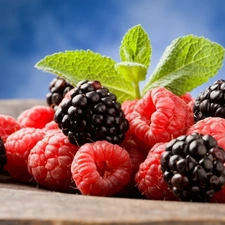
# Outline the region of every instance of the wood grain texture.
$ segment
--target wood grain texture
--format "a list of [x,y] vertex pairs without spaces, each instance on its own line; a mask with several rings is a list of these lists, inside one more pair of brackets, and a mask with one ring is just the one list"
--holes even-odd
[[[154,225],[204,225],[220,225],[225,224],[225,205],[221,204],[172,202],[168,201],[156,201],[139,199],[117,198],[97,197],[55,192],[42,189],[33,185],[19,183],[6,174],[0,174],[0,225],[80,225],[84,224],[107,225]],[[41,104],[45,104],[44,101],[34,100],[16,100],[6,101],[2,100],[0,103],[0,113],[10,115],[16,118],[22,111],[35,105]]]
[[16,225],[20,224],[29,225],[27,224],[33,225],[40,224],[47,225],[51,224],[56,225],[70,225],[85,224],[112,225],[116,224],[127,225],[145,224],[164,225],[176,225],[180,224],[187,225],[191,224],[206,225],[218,225],[225,224],[225,206],[216,204],[193,203],[175,202],[171,202],[131,199],[111,198],[87,196],[61,193],[46,191],[41,191],[37,188],[29,189],[19,189],[0,187],[0,199],[1,203],[0,212],[0,224],[7,224]]

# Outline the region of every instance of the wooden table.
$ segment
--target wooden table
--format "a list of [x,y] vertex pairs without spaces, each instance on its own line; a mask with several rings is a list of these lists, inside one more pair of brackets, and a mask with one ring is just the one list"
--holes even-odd
[[[0,174],[0,225],[77,225],[93,224],[100,225],[134,225],[141,224],[145,225],[149,224],[160,225],[188,225],[192,224],[201,225],[220,225],[225,224],[225,205],[221,204],[205,203],[191,203],[163,201],[157,201],[138,199],[98,197],[77,195],[75,194],[61,193],[50,191],[33,186],[19,183],[6,174]],[[17,100],[3,101],[0,101],[0,113],[17,117],[20,112],[34,105],[41,104],[45,104],[44,101],[32,100]]]

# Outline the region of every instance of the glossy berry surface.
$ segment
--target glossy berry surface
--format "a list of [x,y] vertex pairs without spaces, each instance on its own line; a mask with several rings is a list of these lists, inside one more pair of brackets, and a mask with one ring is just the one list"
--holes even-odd
[[64,79],[60,77],[55,77],[51,82],[49,86],[49,93],[47,93],[46,97],[46,101],[49,106],[54,109],[58,108],[57,107],[65,96],[73,87],[69,82]]
[[220,117],[225,118],[225,80],[217,80],[210,86],[200,93],[195,100],[193,109],[195,122],[196,121],[198,121],[208,117]]
[[66,99],[62,101],[60,105],[56,111],[54,116],[54,120],[59,126],[65,135],[67,135],[71,143],[78,145],[81,145],[85,143],[90,142],[101,140],[106,140],[112,143],[121,143],[124,139],[127,131],[129,127],[128,122],[121,108],[121,104],[116,101],[116,97],[114,94],[110,93],[108,89],[103,87],[98,81],[83,81],[78,83],[76,87],[70,91],[70,98],[67,97]]
[[225,150],[218,146],[217,141],[211,136],[194,133],[190,135],[184,135],[172,140],[166,145],[166,149],[161,158],[161,167],[164,175],[164,179],[172,190],[175,196],[184,201],[203,202],[209,202],[216,192],[221,190],[225,182],[225,169],[224,165],[225,159]]

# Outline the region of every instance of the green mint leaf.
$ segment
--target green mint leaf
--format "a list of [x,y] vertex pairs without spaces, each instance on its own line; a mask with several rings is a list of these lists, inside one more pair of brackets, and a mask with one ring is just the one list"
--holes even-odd
[[122,40],[120,48],[120,55],[121,61],[130,62],[136,62],[142,64],[144,64],[148,69],[150,62],[152,50],[150,40],[147,33],[145,31],[142,27],[141,25],[136,25],[127,31]]
[[38,62],[35,66],[36,68],[56,75],[68,80],[71,84],[75,86],[79,81],[84,80],[96,80],[100,81],[103,86],[107,87],[110,91],[116,95],[119,102],[124,102],[122,101],[136,98],[135,95],[135,91],[132,83],[123,78],[114,68],[116,62],[110,58],[91,51],[78,50],[76,51],[71,51],[61,52],[46,56],[46,57]]
[[139,63],[131,62],[122,62],[115,64],[115,68],[119,73],[123,75],[125,79],[132,82],[137,83],[140,81],[141,81],[145,80],[147,72],[147,67],[144,65]]
[[187,92],[191,91],[198,86],[208,81],[211,77],[215,76],[221,67],[223,62],[225,49],[222,46],[203,37],[198,37],[191,35],[181,37],[174,40],[166,49],[163,55],[154,71],[150,77],[143,90],[143,94],[147,91],[154,88],[159,86],[167,88],[179,96]]
[[140,98],[141,97],[139,87],[139,81],[145,80],[147,72],[147,67],[144,65],[139,63],[133,62],[122,62],[115,64],[115,68],[118,73],[122,74],[123,77],[128,81],[132,82],[134,86],[135,90],[135,94],[136,98]]

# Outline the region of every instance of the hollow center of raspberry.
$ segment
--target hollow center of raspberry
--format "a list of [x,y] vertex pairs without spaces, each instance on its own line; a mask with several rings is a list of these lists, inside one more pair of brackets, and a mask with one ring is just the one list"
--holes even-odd
[[112,170],[109,166],[109,163],[106,161],[101,162],[103,161],[99,162],[96,162],[97,170],[101,177],[106,178],[112,174]]

